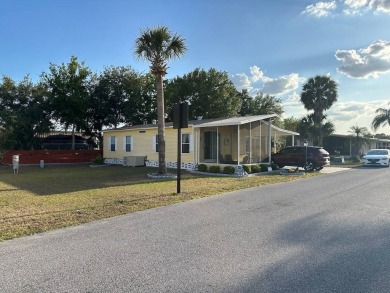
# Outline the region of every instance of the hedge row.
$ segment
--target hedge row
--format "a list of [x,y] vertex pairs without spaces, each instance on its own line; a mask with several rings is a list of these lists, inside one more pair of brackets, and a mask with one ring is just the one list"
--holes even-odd
[[[218,165],[214,165],[208,166],[204,164],[199,164],[198,167],[198,171],[203,172],[216,173],[220,173],[232,175],[235,173],[235,167],[233,166],[225,166],[222,168]],[[279,167],[275,164],[263,164],[255,165],[251,164],[253,165],[242,165],[242,166],[246,173],[250,174],[253,173],[268,172],[268,167],[272,167],[272,170],[277,170],[278,168]]]

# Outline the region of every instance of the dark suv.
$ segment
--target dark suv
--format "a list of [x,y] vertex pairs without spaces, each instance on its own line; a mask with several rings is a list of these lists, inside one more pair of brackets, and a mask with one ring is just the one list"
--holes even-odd
[[303,167],[306,171],[321,170],[325,166],[330,164],[330,159],[329,154],[326,150],[321,147],[311,146],[290,146],[282,149],[277,153],[271,155],[271,161],[276,164],[281,168],[285,166],[292,166]]

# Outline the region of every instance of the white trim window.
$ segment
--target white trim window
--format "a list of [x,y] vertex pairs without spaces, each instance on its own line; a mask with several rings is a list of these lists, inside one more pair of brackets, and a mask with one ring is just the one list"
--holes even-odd
[[131,136],[124,136],[123,139],[123,150],[126,152],[132,152],[130,151],[134,150],[133,137]]
[[182,136],[182,141],[181,149],[182,153],[190,153],[191,147],[191,136],[192,135],[183,133]]
[[117,137],[115,136],[111,136],[109,142],[109,147],[110,151],[116,151],[117,149]]
[[152,147],[153,151],[158,152],[158,133],[157,135],[153,136],[153,143]]

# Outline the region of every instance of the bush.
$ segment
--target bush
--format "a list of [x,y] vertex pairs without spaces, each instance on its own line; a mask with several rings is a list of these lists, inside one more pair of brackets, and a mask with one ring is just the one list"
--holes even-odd
[[350,160],[353,162],[357,162],[355,163],[360,162],[361,162],[360,157],[356,155],[352,156],[351,155]]
[[221,173],[221,167],[218,165],[214,165],[209,167],[209,172],[212,173]]
[[261,169],[259,165],[252,165],[251,168],[252,173],[259,173]]
[[223,169],[223,173],[226,174],[233,175],[235,172],[235,168],[232,166],[225,166]]
[[208,170],[208,169],[207,165],[203,164],[199,164],[198,167],[198,171],[203,172],[207,172]]
[[93,160],[92,161],[93,163],[99,165],[103,165],[105,161],[105,158],[100,155],[98,156]]
[[271,163],[272,170],[278,170],[279,168],[275,163]]
[[269,164],[260,164],[260,172],[267,172],[268,170]]
[[243,168],[245,172],[247,172],[249,175],[252,171],[251,170],[251,165],[242,165]]

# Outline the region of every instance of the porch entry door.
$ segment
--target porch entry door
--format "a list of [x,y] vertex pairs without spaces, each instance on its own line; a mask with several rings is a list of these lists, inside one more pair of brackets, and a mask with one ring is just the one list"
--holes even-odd
[[205,131],[204,134],[204,156],[205,162],[215,162],[217,161],[218,153],[219,153],[217,147],[217,135],[218,135],[217,131]]

